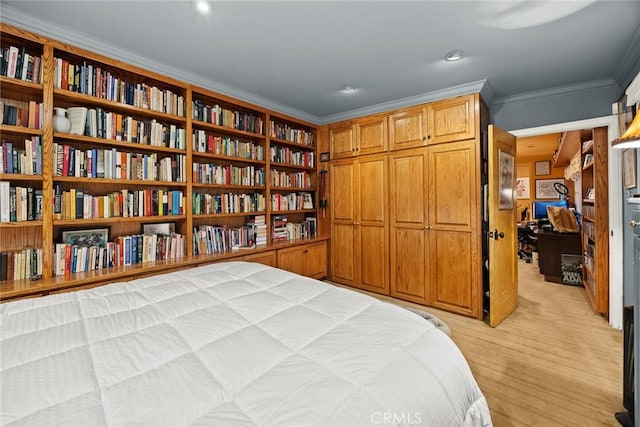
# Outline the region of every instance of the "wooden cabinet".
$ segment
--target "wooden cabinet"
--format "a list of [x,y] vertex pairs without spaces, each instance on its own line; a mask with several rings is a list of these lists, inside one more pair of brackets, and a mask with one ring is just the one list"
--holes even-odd
[[387,150],[387,119],[386,115],[376,115],[352,121],[340,122],[329,127],[329,141],[332,159],[348,158],[358,156],[383,152]]
[[331,157],[333,159],[345,158],[355,156],[356,142],[356,132],[355,127],[351,121],[335,123],[329,127],[329,141]]
[[582,209],[583,276],[583,283],[594,310],[599,313],[607,313],[609,306],[609,260],[608,179],[608,129],[604,127],[581,133],[582,171],[581,177]]
[[362,155],[373,154],[387,151],[387,119],[386,115],[377,115],[358,120],[356,122],[356,155]]
[[427,148],[421,148],[394,153],[389,156],[390,188],[390,292],[392,296],[422,304],[428,304],[429,261],[428,182],[428,161]]
[[331,276],[335,281],[378,293],[388,293],[388,247],[387,188],[388,178],[386,155],[361,156],[356,159],[334,161],[331,166],[331,194],[336,195],[333,199],[331,245]]
[[476,100],[477,95],[471,95],[463,96],[431,103],[427,105],[428,140],[428,144],[435,144],[447,142],[457,141],[475,138],[477,125],[476,120],[478,104]]
[[419,147],[427,144],[427,127],[426,108],[422,106],[401,110],[390,115],[388,119],[389,123],[389,132],[390,150],[396,150]]
[[260,253],[253,254],[249,254],[242,257],[241,260],[245,261],[258,263],[269,266],[273,267],[277,267],[277,262],[276,251],[268,251]]
[[479,147],[475,140],[437,145],[429,148],[429,259],[429,305],[469,316],[479,317],[482,310],[481,297],[482,281],[481,283],[480,211]]
[[321,279],[327,276],[327,245],[325,240],[321,242],[296,246],[291,248],[281,249],[277,251],[278,267],[282,269],[306,276]]

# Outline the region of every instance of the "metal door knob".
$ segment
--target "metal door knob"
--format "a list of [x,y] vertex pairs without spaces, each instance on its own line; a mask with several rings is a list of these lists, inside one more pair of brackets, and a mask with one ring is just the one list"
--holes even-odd
[[629,223],[630,227],[635,228],[636,226],[640,226],[640,222],[637,222],[633,220],[632,219]]

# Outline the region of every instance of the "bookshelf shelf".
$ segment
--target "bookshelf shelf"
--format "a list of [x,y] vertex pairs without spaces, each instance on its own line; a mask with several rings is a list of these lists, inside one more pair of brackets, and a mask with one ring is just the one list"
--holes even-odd
[[4,135],[4,134],[29,135],[42,135],[44,132],[40,129],[31,128],[20,126],[16,126],[10,125],[0,124],[0,133]]
[[297,165],[285,163],[270,162],[270,165],[274,167],[283,168],[293,169],[297,170],[314,171],[316,167]]
[[101,224],[122,222],[135,223],[157,222],[166,221],[174,221],[187,219],[185,215],[164,215],[160,216],[146,216],[124,217],[95,218],[77,219],[69,219],[53,220],[53,226],[71,226],[93,224]]
[[244,217],[258,215],[265,215],[267,211],[256,211],[252,212],[244,212],[226,213],[204,214],[194,214],[192,215],[194,219],[207,219],[214,218],[237,217]]
[[43,221],[37,220],[32,220],[31,221],[27,221],[5,222],[1,222],[0,225],[0,229],[3,228],[12,228],[35,227],[40,227],[43,225]]
[[[281,249],[312,244],[327,238],[273,241],[271,217],[285,215],[295,232],[287,238],[307,237],[306,230],[315,229],[317,236],[317,209],[271,211],[271,196],[296,199],[291,193],[304,192],[317,207],[316,181],[317,127],[312,124],[147,70],[5,24],[0,22],[3,49],[11,46],[40,59],[42,71],[33,82],[0,75],[2,97],[17,102],[36,103],[41,114],[42,130],[17,125],[0,124],[0,130],[15,151],[26,152],[26,147],[36,142],[42,153],[42,174],[33,175],[1,173],[0,181],[44,195],[54,195],[55,203],[42,203],[42,221],[1,222],[0,255],[26,253],[36,248],[41,254],[42,276],[40,280],[0,280],[0,299],[44,294],[85,287],[228,259],[242,259],[263,253]],[[63,232],[109,227],[109,245],[117,245],[141,234],[142,224],[173,223],[182,240],[185,255],[181,259],[103,268],[99,270],[63,275],[60,268]],[[196,255],[195,242],[200,230],[214,221],[227,230],[240,230],[255,226],[264,244],[240,251],[222,250],[210,255]],[[155,213],[155,195],[167,195],[174,208],[178,195],[183,215],[119,216],[100,218],[95,213],[108,206],[116,214],[134,206],[133,213],[143,204],[146,213],[149,192]],[[88,112],[84,135],[53,132],[53,108],[86,107]],[[163,180],[115,179],[120,162],[140,159],[158,162],[150,176],[161,176]],[[241,174],[243,179],[224,182],[248,182],[243,174],[252,173],[251,180],[259,185],[231,185],[198,183],[198,172],[191,167],[198,164],[207,175],[210,167],[229,167],[224,173]],[[270,148],[305,158],[303,165],[270,161]],[[153,133],[155,145],[126,141],[126,135],[143,135],[151,142],[148,124],[163,126],[160,139]],[[101,159],[89,164],[88,159],[104,155],[106,168],[108,151],[114,156],[108,164],[117,168],[105,178],[66,176],[70,174],[102,176]],[[279,182],[313,183],[309,188],[271,186],[271,173],[284,175]],[[91,211],[92,218],[70,219],[75,192],[76,215],[85,216]],[[239,201],[242,209],[257,207],[257,211],[236,213],[237,205],[228,205]],[[167,129],[170,135],[182,136],[183,146],[164,136]],[[135,177],[140,166],[137,162],[127,173]],[[221,209],[235,212],[197,214],[193,212],[215,212]],[[78,200],[84,200],[83,213],[79,214]],[[169,174],[185,182],[165,180]],[[71,159],[76,156],[74,167],[71,172]],[[209,205],[222,200],[226,205]],[[125,194],[129,204],[125,207]]]
[[4,76],[0,76],[0,83],[3,88],[3,97],[6,90],[7,91],[19,91],[28,94],[32,96],[42,96],[43,86],[40,84],[22,80],[15,78]]
[[68,90],[55,88],[53,92],[56,106],[63,103],[68,106],[72,105],[76,105],[96,107],[101,107],[106,110],[118,112],[136,116],[170,122],[176,124],[185,124],[188,120],[184,117],[166,113],[109,100],[89,95],[73,92]]
[[103,146],[108,147],[115,147],[125,149],[128,151],[134,151],[138,150],[174,154],[185,154],[186,150],[146,144],[132,142],[120,141],[113,139],[107,139],[88,136],[54,132],[53,135],[56,141],[70,143],[68,142],[73,142],[81,144],[89,145],[93,147]]
[[121,186],[125,186],[129,187],[134,186],[157,187],[186,187],[187,183],[165,181],[143,180],[106,179],[102,178],[89,178],[83,177],[61,176],[54,176],[53,179],[56,182],[76,183],[93,184],[99,184],[103,185],[110,184],[115,184]]
[[192,127],[200,129],[214,131],[218,133],[227,134],[234,135],[232,136],[246,137],[254,139],[266,139],[265,135],[236,129],[229,127],[214,124],[193,119],[192,123]]
[[3,173],[1,174],[0,175],[0,181],[28,181],[41,182],[42,180],[42,176],[40,175],[35,175],[15,174],[11,174]]

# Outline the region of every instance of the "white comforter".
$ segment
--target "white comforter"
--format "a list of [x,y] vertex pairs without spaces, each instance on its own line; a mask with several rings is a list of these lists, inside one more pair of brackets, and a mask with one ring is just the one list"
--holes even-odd
[[486,426],[492,423],[486,402],[458,348],[448,336],[414,313],[364,295],[259,264],[228,262],[88,290],[1,304],[0,424],[4,426],[290,426],[369,426],[374,425]]

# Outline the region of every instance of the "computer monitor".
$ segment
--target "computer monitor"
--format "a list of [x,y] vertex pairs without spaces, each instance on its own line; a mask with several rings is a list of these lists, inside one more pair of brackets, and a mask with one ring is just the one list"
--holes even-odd
[[538,220],[543,219],[547,219],[548,217],[547,210],[547,206],[568,207],[568,204],[566,200],[558,200],[556,201],[535,201],[533,204],[533,218]]

